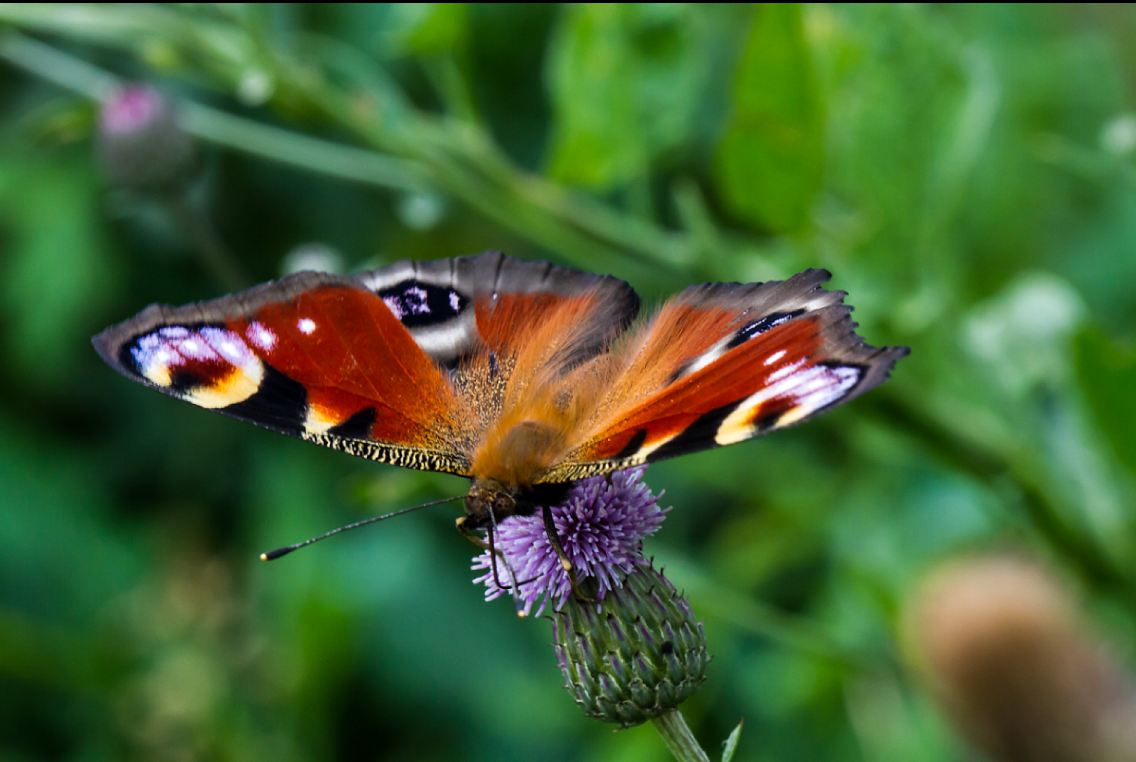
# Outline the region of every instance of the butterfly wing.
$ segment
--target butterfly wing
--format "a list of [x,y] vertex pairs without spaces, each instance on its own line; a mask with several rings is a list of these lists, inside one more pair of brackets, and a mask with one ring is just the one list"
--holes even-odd
[[491,353],[502,357],[531,347],[533,332],[574,311],[583,337],[570,350],[560,341],[554,353],[562,362],[579,362],[599,352],[632,321],[639,309],[639,299],[630,286],[621,280],[542,262],[510,258],[498,251],[475,256],[427,261],[403,261],[356,277],[357,283],[382,297],[420,346],[438,364],[452,371],[476,355]]
[[93,344],[106,362],[126,376],[179,399],[353,455],[406,467],[469,475],[470,458],[486,426],[500,411],[507,386],[505,372],[493,373],[500,352],[505,371],[516,360],[510,344],[514,325],[541,325],[575,299],[586,301],[585,322],[598,327],[572,350],[584,358],[600,350],[607,334],[622,329],[635,313],[639,301],[623,282],[542,263],[515,260],[493,251],[479,256],[420,262],[400,262],[352,277],[304,272],[217,300],[178,307],[156,305],[94,337]]
[[884,381],[895,363],[910,351],[904,347],[872,348],[856,335],[843,292],[828,292],[820,286],[831,276],[824,270],[808,270],[787,281],[758,284],[707,284],[689,288],[666,303],[653,320],[616,349],[622,369],[581,440],[561,462],[542,477],[540,482],[564,482],[699,450],[736,443],[799,422],[872,389]]

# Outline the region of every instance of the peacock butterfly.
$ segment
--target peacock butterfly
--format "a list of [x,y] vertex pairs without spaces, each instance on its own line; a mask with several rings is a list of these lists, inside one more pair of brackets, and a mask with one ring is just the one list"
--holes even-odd
[[628,284],[615,278],[489,252],[475,256],[420,262],[404,261],[353,276],[302,272],[219,299],[177,307],[155,305],[93,337],[101,358],[127,377],[196,405],[363,458],[404,467],[457,474],[473,480],[464,504],[466,528],[480,528],[547,502],[549,492],[583,478],[704,449],[737,443],[802,421],[882,384],[907,347],[871,348],[856,335],[842,292],[822,289],[830,273],[811,268],[787,280],[753,284],[713,283],[691,286],[665,302],[649,320],[635,321],[640,300]]

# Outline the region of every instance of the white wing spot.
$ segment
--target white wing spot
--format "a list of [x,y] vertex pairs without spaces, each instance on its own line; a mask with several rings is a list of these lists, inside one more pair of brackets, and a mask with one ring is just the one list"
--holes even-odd
[[162,366],[167,366],[177,364],[184,362],[178,355],[166,347],[162,347],[152,354],[152,361],[155,365]]
[[316,329],[316,322],[310,318],[305,317],[300,319],[297,324],[297,327],[300,332],[306,335],[312,334]]
[[402,307],[400,299],[394,296],[383,297],[383,300],[386,305],[400,322],[405,316]]
[[250,340],[259,348],[264,351],[271,351],[275,345],[277,338],[274,333],[260,322],[254,321],[249,326],[247,332]]
[[802,359],[778,369],[769,375],[769,382],[779,382],[787,376],[791,375],[799,369],[803,365],[805,361]]
[[786,350],[779,350],[765,359],[764,364],[765,366],[771,365],[777,362],[786,355]]

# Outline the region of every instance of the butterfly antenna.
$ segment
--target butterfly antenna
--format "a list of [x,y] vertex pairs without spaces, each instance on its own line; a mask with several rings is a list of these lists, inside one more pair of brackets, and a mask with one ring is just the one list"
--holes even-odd
[[260,554],[261,561],[269,561],[277,559],[299,549],[344,532],[413,512],[462,499],[463,495],[451,497],[428,502],[368,518],[339,527],[303,541]]

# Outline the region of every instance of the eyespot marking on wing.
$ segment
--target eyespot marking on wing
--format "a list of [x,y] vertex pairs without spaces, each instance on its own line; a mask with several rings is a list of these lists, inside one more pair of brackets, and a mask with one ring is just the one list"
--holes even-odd
[[391,311],[408,328],[419,328],[447,322],[460,315],[469,302],[469,298],[454,288],[408,279],[377,292]]
[[[853,365],[830,365],[820,364],[799,369],[799,365],[786,365],[770,377],[773,383],[740,402],[718,427],[714,440],[717,445],[728,445],[748,439],[763,426],[787,426],[837,402],[851,392],[863,375],[863,369]],[[766,420],[767,408],[773,408],[777,415]]]
[[669,382],[672,383],[688,375],[695,373],[712,364],[728,352],[773,329],[805,314],[808,307],[784,311],[778,311],[767,314],[748,322],[725,338],[717,342],[692,360],[679,368],[670,376]]
[[156,386],[167,389],[204,408],[224,408],[247,400],[257,392],[264,378],[264,365],[238,333],[217,325],[175,325],[163,327],[138,337],[128,344],[125,353],[130,359],[129,366],[137,374]]

